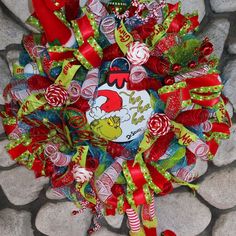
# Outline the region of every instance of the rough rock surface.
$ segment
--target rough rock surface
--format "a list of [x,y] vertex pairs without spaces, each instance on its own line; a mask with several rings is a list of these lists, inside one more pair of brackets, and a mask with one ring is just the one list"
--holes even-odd
[[230,22],[226,19],[222,18],[223,19],[216,19],[209,23],[200,35],[200,38],[204,39],[204,38],[208,37],[213,44],[214,46],[214,54],[218,56],[219,57],[221,57],[224,47],[225,42],[228,35],[230,26]]
[[209,209],[204,205],[198,201],[196,197],[191,193],[175,193],[162,197],[156,199],[156,211],[158,216],[159,226],[159,233],[167,229],[173,230],[178,236],[194,236],[200,233],[206,228],[209,223],[211,219],[211,213]]
[[[199,19],[200,23],[201,22],[205,15],[205,5],[204,0],[189,0],[187,1],[182,1],[182,12],[183,14],[190,13],[197,11],[198,11]],[[166,2],[174,4],[175,3],[179,1],[180,0],[167,0]]]
[[235,236],[236,232],[236,220],[235,222],[236,216],[236,211],[235,211],[228,213],[220,216],[220,217],[216,222],[213,229],[213,236],[221,236],[225,235],[230,236]]
[[13,21],[7,16],[3,13],[2,9],[0,7],[0,26],[1,24],[0,31],[1,39],[0,50],[3,49],[5,49],[6,46],[13,43],[17,43],[21,42],[23,34],[26,32],[25,29],[24,29]]
[[210,0],[211,6],[213,11],[218,12],[216,13],[225,12],[231,12],[236,11],[236,1],[234,0]]
[[124,235],[125,236],[124,234],[119,234],[111,232],[104,228],[101,229],[97,232],[92,235],[97,236],[120,236]]
[[236,54],[236,38],[232,39],[231,39],[229,43],[228,49],[229,53],[234,54]]
[[2,0],[3,4],[15,15],[24,23],[31,14],[30,12],[32,12],[32,8],[31,1],[23,0],[14,0],[8,1],[10,0]]
[[4,171],[0,173],[0,184],[9,201],[15,205],[24,205],[29,203],[33,201],[38,198],[39,193],[43,188],[43,187],[47,182],[48,184],[48,178],[42,177],[36,179],[34,174],[33,171],[28,170],[24,167],[19,167],[6,171]]
[[[7,64],[0,56],[0,72],[1,70],[0,77],[0,104],[4,104],[3,95],[2,97],[3,91],[5,87],[10,81],[11,77],[10,76],[10,72],[8,68]],[[0,30],[1,32],[1,28],[0,26]],[[1,19],[1,15],[0,17]]]
[[209,175],[205,177],[204,181],[200,184],[200,188],[198,189],[198,193],[208,202],[215,207],[221,209],[228,209],[233,207],[236,206],[236,188],[235,190],[236,182],[236,169],[234,168],[225,168],[227,169],[222,169],[218,171],[214,172]]
[[234,114],[234,110],[233,106],[229,101],[226,105],[226,110],[227,110],[230,117],[232,118]]
[[83,236],[87,235],[87,231],[91,222],[92,215],[87,210],[80,214],[75,216],[71,215],[73,210],[78,210],[74,204],[69,202],[56,203],[58,204],[49,203],[43,206],[39,211],[36,218],[36,226],[39,231],[47,235],[54,236],[79,236],[77,235]]
[[236,108],[236,96],[235,92],[236,80],[236,60],[231,60],[226,66],[223,72],[223,76],[222,77],[226,82],[224,86],[224,91],[223,89],[224,94],[228,97],[230,101],[233,105],[234,109]]
[[224,140],[222,141],[217,153],[213,160],[213,162],[216,166],[220,166],[227,165],[231,163],[236,160],[236,125],[234,124],[231,129],[231,135],[229,140]]
[[[2,119],[0,119],[0,134],[4,133],[5,132],[2,124]],[[1,96],[1,95],[0,94],[0,96]]]
[[0,159],[0,166],[3,167],[7,167],[11,166],[15,164],[15,161],[11,159],[5,148],[5,146],[10,142],[7,140],[3,140],[5,141],[0,141],[0,154],[1,152]]
[[3,236],[33,236],[33,231],[31,227],[31,215],[29,212],[23,211],[18,211],[11,209],[7,208],[5,209],[0,211],[0,235]]
[[118,215],[118,214],[114,216],[106,216],[105,219],[106,220],[108,224],[115,228],[119,228],[121,227],[124,216],[122,215]]

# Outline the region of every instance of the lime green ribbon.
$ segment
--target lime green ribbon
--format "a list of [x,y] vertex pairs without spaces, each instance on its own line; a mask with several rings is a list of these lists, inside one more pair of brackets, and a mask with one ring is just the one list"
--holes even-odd
[[153,136],[149,131],[148,129],[146,132],[145,130],[144,136],[139,146],[138,152],[135,157],[134,166],[137,163],[141,163],[143,162],[142,155],[146,150],[148,150],[157,139],[158,138],[157,136]]
[[77,152],[75,154],[72,158],[72,161],[78,164],[82,167],[84,168],[86,167],[86,163],[87,155],[89,148],[89,146],[78,146],[77,148]]
[[155,25],[153,34],[151,36],[151,45],[153,48],[156,44],[157,43],[164,37],[170,26],[170,25],[178,13],[177,12],[173,12],[169,14],[167,18],[166,18],[162,24],[159,24]]
[[54,84],[61,85],[67,89],[68,89],[69,86],[73,78],[77,71],[80,67],[80,65],[72,65],[69,61],[65,60],[63,63],[63,65],[62,70],[60,74],[54,83]]
[[121,50],[124,54],[125,55],[127,53],[129,45],[134,41],[133,37],[127,30],[124,24],[123,20],[122,20],[119,27],[115,29],[115,38],[117,43]]
[[171,121],[171,123],[173,127],[172,129],[176,136],[177,136],[179,144],[184,146],[188,146],[190,143],[195,142],[198,138],[198,136],[194,133],[190,131],[181,124],[173,121]]
[[37,94],[33,94],[29,95],[25,101],[22,104],[17,114],[17,115],[19,118],[23,116],[28,115],[41,107],[46,104],[47,104],[47,102],[44,96],[41,95],[43,94],[38,93]]

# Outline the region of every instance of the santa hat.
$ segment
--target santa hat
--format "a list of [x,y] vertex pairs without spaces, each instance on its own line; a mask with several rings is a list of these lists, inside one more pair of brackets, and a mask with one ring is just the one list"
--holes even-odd
[[103,104],[99,107],[93,107],[90,111],[89,115],[95,119],[102,119],[116,116],[119,117],[121,122],[124,122],[130,119],[130,116],[128,112],[128,109],[122,108],[123,103],[122,100],[122,99],[118,93],[114,91],[108,90],[101,90],[97,92],[97,97],[102,97],[100,96],[106,97],[106,100],[104,104]]
[[54,15],[53,11],[58,10],[62,7],[64,6],[64,1],[58,0],[55,3],[51,0],[32,0],[33,5],[35,12],[35,13],[41,24],[43,28],[48,42],[51,43],[55,41],[59,41],[61,45],[65,46],[66,47],[71,47],[75,42],[75,37],[73,31],[69,28],[60,20]]

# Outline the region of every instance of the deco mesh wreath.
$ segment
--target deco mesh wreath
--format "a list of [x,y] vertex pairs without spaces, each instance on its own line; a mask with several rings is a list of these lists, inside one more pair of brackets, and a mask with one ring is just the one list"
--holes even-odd
[[[10,141],[6,148],[13,159],[35,172],[36,177],[50,176],[52,188],[59,194],[64,195],[82,209],[91,208],[94,214],[93,223],[88,232],[91,233],[99,229],[99,219],[102,215],[127,214],[129,221],[130,235],[156,235],[157,221],[154,208],[154,194],[163,195],[171,193],[173,183],[188,186],[195,190],[196,186],[189,183],[199,176],[199,165],[203,167],[214,157],[221,140],[229,137],[231,121],[226,109],[227,99],[221,93],[223,87],[217,69],[218,59],[212,55],[213,45],[207,38],[201,41],[192,34],[199,26],[197,14],[182,15],[180,2],[174,5],[145,0],[115,0],[104,4],[97,0],[90,0],[83,6],[76,0],[32,0],[35,13],[28,19],[28,23],[36,27],[41,33],[23,36],[23,49],[19,58],[19,64],[14,65],[13,78],[4,91],[5,110],[1,112],[5,131]],[[162,235],[176,235],[171,231],[167,230]],[[139,209],[141,209],[141,219],[139,219]]]

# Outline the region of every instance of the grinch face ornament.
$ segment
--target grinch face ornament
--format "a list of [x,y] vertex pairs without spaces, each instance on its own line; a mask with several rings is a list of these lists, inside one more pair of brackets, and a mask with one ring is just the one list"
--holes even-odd
[[151,105],[151,99],[149,94],[146,90],[140,91],[132,91],[127,89],[127,82],[125,78],[121,79],[119,77],[121,73],[117,72],[117,77],[114,77],[116,73],[109,77],[108,82],[99,87],[97,91],[97,96],[92,105],[90,109],[86,114],[87,120],[93,132],[102,137],[108,140],[116,142],[127,142],[132,140],[136,138],[142,134],[147,127],[147,123],[149,119],[153,112]]

